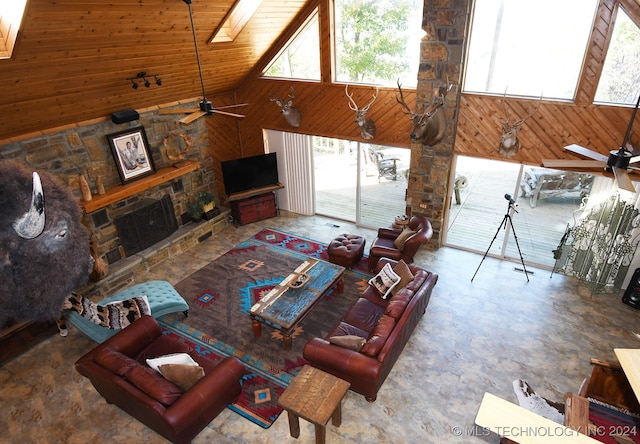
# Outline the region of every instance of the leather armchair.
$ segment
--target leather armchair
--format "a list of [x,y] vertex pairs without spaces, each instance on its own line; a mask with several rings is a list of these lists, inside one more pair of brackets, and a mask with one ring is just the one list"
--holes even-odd
[[[79,359],[75,365],[78,372],[89,379],[96,389],[108,403],[116,405],[170,441],[176,443],[189,443],[201,431],[229,404],[237,399],[241,391],[240,381],[245,371],[243,363],[233,357],[229,357],[216,364],[211,360],[190,349],[185,343],[162,334],[161,329],[153,316],[144,316],[94,348]],[[188,353],[204,370],[205,375],[185,392],[146,365],[146,359],[173,353]],[[135,368],[136,378],[131,372]]]
[[433,230],[430,221],[426,216],[414,215],[410,220],[407,226],[409,229],[417,232],[407,239],[401,251],[393,243],[403,231],[389,228],[379,228],[377,237],[374,241],[370,249],[368,261],[368,267],[370,271],[375,270],[379,259],[383,257],[398,261],[402,259],[408,264],[412,263],[415,255],[422,245],[426,244],[431,238],[433,234]]

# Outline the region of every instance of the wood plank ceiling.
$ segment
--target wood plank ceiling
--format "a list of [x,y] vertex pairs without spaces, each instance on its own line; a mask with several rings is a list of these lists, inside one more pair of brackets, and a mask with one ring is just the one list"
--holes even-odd
[[[21,28],[12,59],[0,60],[0,140],[15,136],[105,116],[122,109],[137,109],[202,96],[187,3],[180,0],[28,0]],[[233,5],[234,0],[193,0],[192,7],[207,96],[212,99],[217,94],[233,91],[304,5],[306,0],[264,0],[254,15],[235,41],[211,44],[207,42]],[[142,86],[135,90],[127,79],[142,71],[159,75],[163,86],[156,86],[152,77],[149,89]]]

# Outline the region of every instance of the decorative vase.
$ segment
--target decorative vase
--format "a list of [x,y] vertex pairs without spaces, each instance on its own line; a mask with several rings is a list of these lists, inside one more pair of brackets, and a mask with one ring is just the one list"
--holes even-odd
[[80,191],[81,189],[82,199],[84,201],[91,201],[92,199],[92,194],[88,183],[87,180],[83,174],[80,174],[79,177]]
[[98,194],[101,195],[105,194],[105,189],[102,181],[102,177],[101,176],[97,176],[95,183],[96,185],[96,189]]

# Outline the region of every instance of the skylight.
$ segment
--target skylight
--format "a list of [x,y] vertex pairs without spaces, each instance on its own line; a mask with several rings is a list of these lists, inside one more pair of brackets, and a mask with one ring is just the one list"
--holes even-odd
[[21,24],[26,4],[26,0],[12,0],[3,2],[0,5],[0,59],[7,59],[11,58],[19,29]]
[[262,2],[262,0],[238,0],[227,15],[221,26],[216,30],[211,40],[211,43],[228,42],[233,41],[251,18]]

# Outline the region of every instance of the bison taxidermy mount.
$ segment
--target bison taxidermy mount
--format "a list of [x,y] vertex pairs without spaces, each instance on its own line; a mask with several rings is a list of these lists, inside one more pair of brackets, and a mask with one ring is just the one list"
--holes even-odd
[[88,232],[82,224],[80,208],[72,193],[51,175],[45,172],[31,172],[15,162],[1,161],[0,169],[0,328],[22,321],[52,321],[59,318],[64,300],[78,287],[87,281],[93,262],[90,253]]

